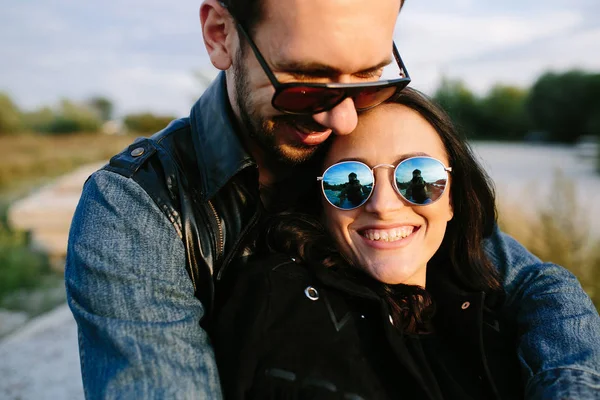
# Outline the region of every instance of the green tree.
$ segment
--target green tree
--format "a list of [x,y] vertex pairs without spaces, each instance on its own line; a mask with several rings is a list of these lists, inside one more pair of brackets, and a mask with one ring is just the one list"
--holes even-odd
[[482,101],[482,135],[495,139],[508,140],[522,140],[527,132],[531,129],[531,122],[525,108],[525,102],[529,93],[525,90],[517,87],[498,84],[491,89]]
[[48,107],[44,107],[29,113],[25,113],[24,118],[25,124],[28,129],[37,132],[51,134],[64,134],[89,132],[98,132],[102,122],[96,111],[87,105],[83,104],[79,104],[66,99],[63,99],[55,109]]
[[52,123],[55,117],[54,112],[51,108],[46,106],[30,112],[25,112],[23,116],[23,122],[26,129],[35,132],[46,132],[48,128]]
[[482,124],[482,110],[480,105],[480,101],[461,80],[453,80],[444,78],[433,97],[448,113],[461,132],[471,138],[485,136],[485,132],[481,132]]
[[163,116],[150,113],[140,113],[138,114],[130,114],[124,117],[124,124],[129,131],[141,134],[151,134],[159,131],[166,127],[176,117],[172,116]]
[[0,92],[0,135],[8,135],[16,133],[22,130],[22,117],[21,112],[18,107],[6,93]]
[[600,74],[592,74],[576,70],[560,74],[549,72],[540,77],[532,87],[526,102],[527,110],[536,128],[547,131],[552,139],[560,142],[573,143],[582,135],[589,134],[597,134],[594,130],[598,129],[596,117],[600,111]]
[[103,122],[111,120],[113,116],[113,112],[114,108],[113,104],[108,98],[100,96],[96,96],[91,98],[88,102],[90,106],[98,115]]
[[101,123],[100,119],[90,107],[78,104],[64,98],[61,102],[59,107],[51,124],[47,128],[46,132],[53,134],[61,134],[87,132],[96,132],[99,130]]

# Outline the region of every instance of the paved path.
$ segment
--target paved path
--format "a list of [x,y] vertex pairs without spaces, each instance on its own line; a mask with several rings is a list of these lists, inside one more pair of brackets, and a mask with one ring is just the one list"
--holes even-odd
[[83,399],[83,392],[80,375],[80,370],[78,353],[76,324],[66,304],[52,311],[31,321],[23,327],[0,341],[0,399],[7,400],[60,400]]
[[85,165],[55,180],[26,197],[12,204],[8,212],[9,223],[13,228],[30,232],[33,247],[43,251],[55,259],[65,258],[67,247],[68,233],[73,215],[81,194],[84,182],[92,173],[102,167],[105,162]]

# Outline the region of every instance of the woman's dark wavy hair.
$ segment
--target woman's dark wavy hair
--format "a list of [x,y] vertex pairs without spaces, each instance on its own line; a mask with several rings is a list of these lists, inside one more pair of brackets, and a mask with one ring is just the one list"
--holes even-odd
[[[444,145],[452,171],[451,175],[450,196],[454,214],[452,219],[448,224],[442,244],[428,264],[428,275],[438,268],[449,269],[449,275],[463,290],[493,292],[501,288],[496,270],[484,253],[483,240],[492,233],[496,220],[495,197],[493,188],[488,177],[477,161],[464,138],[460,137],[447,114],[423,94],[411,88],[406,88],[388,103],[401,104],[417,112],[435,128]],[[275,216],[267,222],[259,246],[269,252],[282,252],[293,254],[309,265],[317,265],[336,269],[370,287],[385,298],[391,310],[395,326],[403,332],[428,332],[435,307],[427,291],[415,286],[403,285],[389,285],[376,281],[351,264],[339,251],[332,238],[320,222],[313,209],[312,213],[289,212]],[[320,189],[316,185],[309,197],[320,200]]]

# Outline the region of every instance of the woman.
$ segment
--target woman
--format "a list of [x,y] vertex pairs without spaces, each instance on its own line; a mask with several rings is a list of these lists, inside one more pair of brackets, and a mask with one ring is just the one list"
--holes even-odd
[[[216,355],[226,398],[445,399],[512,399],[522,397],[514,333],[499,313],[503,295],[498,276],[483,252],[482,239],[491,233],[495,220],[494,194],[486,177],[463,141],[458,137],[446,115],[415,90],[405,89],[394,101],[366,112],[351,135],[335,137],[327,153],[321,178],[322,223],[295,213],[271,219],[259,242],[253,265],[241,272],[232,274],[212,333]],[[352,174],[360,182],[362,199],[342,201]],[[410,195],[416,170],[423,183],[419,196]]]

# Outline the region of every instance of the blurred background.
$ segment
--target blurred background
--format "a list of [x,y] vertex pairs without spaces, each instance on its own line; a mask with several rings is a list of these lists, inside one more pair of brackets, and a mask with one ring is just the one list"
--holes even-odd
[[[149,135],[165,126],[171,119],[187,116],[192,104],[216,74],[205,52],[198,20],[199,0],[180,0],[175,3],[164,0],[109,0],[89,3],[72,0],[29,0],[18,2],[3,1],[0,26],[0,398],[13,399],[82,399],[75,325],[66,306],[62,276],[69,224],[85,178],[138,136]],[[496,185],[501,226],[543,260],[559,263],[576,274],[598,308],[600,299],[600,3],[596,0],[535,0],[523,1],[459,0],[452,2],[437,0],[418,1],[408,0],[398,20],[395,40],[413,80],[412,86],[436,98],[449,112],[469,140]]]

